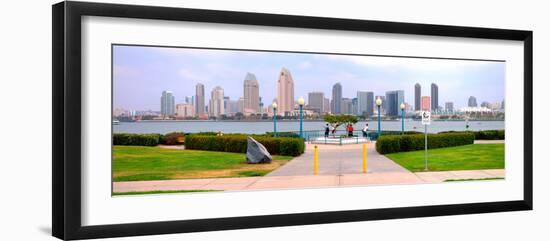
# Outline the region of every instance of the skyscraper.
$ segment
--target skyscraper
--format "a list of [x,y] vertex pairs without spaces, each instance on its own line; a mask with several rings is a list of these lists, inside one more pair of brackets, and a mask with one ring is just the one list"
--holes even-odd
[[375,100],[379,98],[381,99],[382,103],[381,107],[380,105],[380,110],[381,114],[386,112],[386,107],[387,103],[386,98],[385,96],[375,96],[374,100],[375,98]]
[[244,95],[243,93],[244,99],[244,107],[245,111],[253,113],[257,113],[260,112],[260,106],[259,101],[260,103],[259,90],[259,85],[255,75],[251,73],[247,73],[247,74],[244,81]]
[[415,104],[414,109],[416,111],[420,111],[421,109],[421,85],[418,83],[415,84],[415,87],[414,106]]
[[351,114],[358,115],[356,114],[360,111],[358,111],[358,98],[356,97],[351,99],[351,105],[350,109],[348,113]]
[[203,116],[205,113],[205,94],[204,85],[200,83],[199,82],[196,86],[195,101],[195,109],[196,107],[195,114],[198,116]]
[[312,92],[308,93],[308,107],[319,111],[319,113],[323,113],[324,111],[324,101],[325,103],[324,93],[322,92]]
[[454,110],[453,102],[446,102],[445,105],[445,111],[448,112],[453,112]]
[[400,116],[401,113],[400,108],[401,103],[404,103],[404,91],[402,90],[396,90],[394,91],[387,91],[386,94],[386,106],[385,104],[386,110],[386,115],[389,116]]
[[477,107],[477,101],[475,97],[474,96],[470,96],[468,100],[468,107]]
[[438,86],[436,84],[432,83],[431,86],[431,110],[433,111],[437,111],[439,106],[438,97]]
[[282,115],[286,115],[294,110],[294,82],[290,72],[286,68],[282,68],[279,75],[277,85],[277,94],[278,114]]
[[230,97],[228,96],[224,96],[224,109],[227,115],[228,112],[229,114],[229,110],[230,106],[229,108],[230,101]]
[[164,91],[162,92],[161,101],[161,115],[165,117],[173,116],[175,113],[175,100],[172,91]]
[[352,110],[352,99],[346,98],[341,98],[340,114],[350,114]]
[[338,114],[343,113],[341,109],[342,107],[342,85],[339,83],[337,83],[333,85],[332,92],[332,105],[331,107],[332,113]]
[[329,98],[324,98],[323,107],[322,113],[326,113],[331,112],[330,103],[330,102]]
[[373,92],[363,91],[358,91],[357,94],[357,113],[355,114],[367,116],[368,117],[372,115],[373,115],[374,99],[373,100],[374,97]]
[[210,116],[215,117],[220,117],[220,115],[225,114],[224,103],[224,92],[222,88],[218,86],[217,86],[212,90],[211,95],[211,97],[209,105],[209,108]]

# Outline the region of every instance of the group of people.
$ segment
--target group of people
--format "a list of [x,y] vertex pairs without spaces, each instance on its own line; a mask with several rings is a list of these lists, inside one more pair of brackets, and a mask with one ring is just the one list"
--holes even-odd
[[[328,137],[331,132],[333,136],[334,135],[336,131],[336,128],[334,128],[330,125],[327,123],[325,127],[325,134],[324,132],[325,137]],[[350,123],[346,126],[346,130],[348,134],[348,137],[353,137],[353,133],[354,129],[353,125]],[[362,133],[364,138],[368,138],[368,130],[369,128],[368,123],[366,123],[362,130]]]

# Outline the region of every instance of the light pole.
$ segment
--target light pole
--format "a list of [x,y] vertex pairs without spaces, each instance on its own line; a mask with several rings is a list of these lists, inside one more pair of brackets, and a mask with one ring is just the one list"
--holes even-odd
[[303,138],[303,123],[302,125],[303,119],[303,107],[305,103],[305,101],[303,97],[300,97],[298,100],[299,109],[300,127],[300,138]]
[[273,102],[272,106],[274,114],[273,116],[274,124],[274,137],[277,137],[277,103],[275,102]]
[[378,135],[377,139],[378,138],[381,136],[381,132],[380,117],[380,109],[382,102],[381,98],[379,96],[376,100],[376,102],[378,113]]
[[400,108],[401,108],[402,116],[402,133],[401,133],[403,136],[404,132],[404,125],[405,109],[405,104],[403,103],[401,103]]

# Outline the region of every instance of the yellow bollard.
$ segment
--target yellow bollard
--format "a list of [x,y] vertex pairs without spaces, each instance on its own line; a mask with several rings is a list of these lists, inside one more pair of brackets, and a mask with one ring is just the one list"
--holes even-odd
[[363,160],[363,173],[367,173],[367,157],[366,144],[363,144],[363,156],[362,154]]
[[318,148],[316,144],[314,147],[314,175],[317,175],[318,173]]

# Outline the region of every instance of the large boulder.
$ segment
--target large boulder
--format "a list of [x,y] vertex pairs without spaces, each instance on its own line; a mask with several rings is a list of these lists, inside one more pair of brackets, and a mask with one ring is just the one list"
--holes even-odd
[[246,157],[247,163],[251,164],[262,163],[271,163],[272,159],[272,157],[265,147],[260,143],[254,139],[252,137],[248,136],[247,141],[247,150]]

